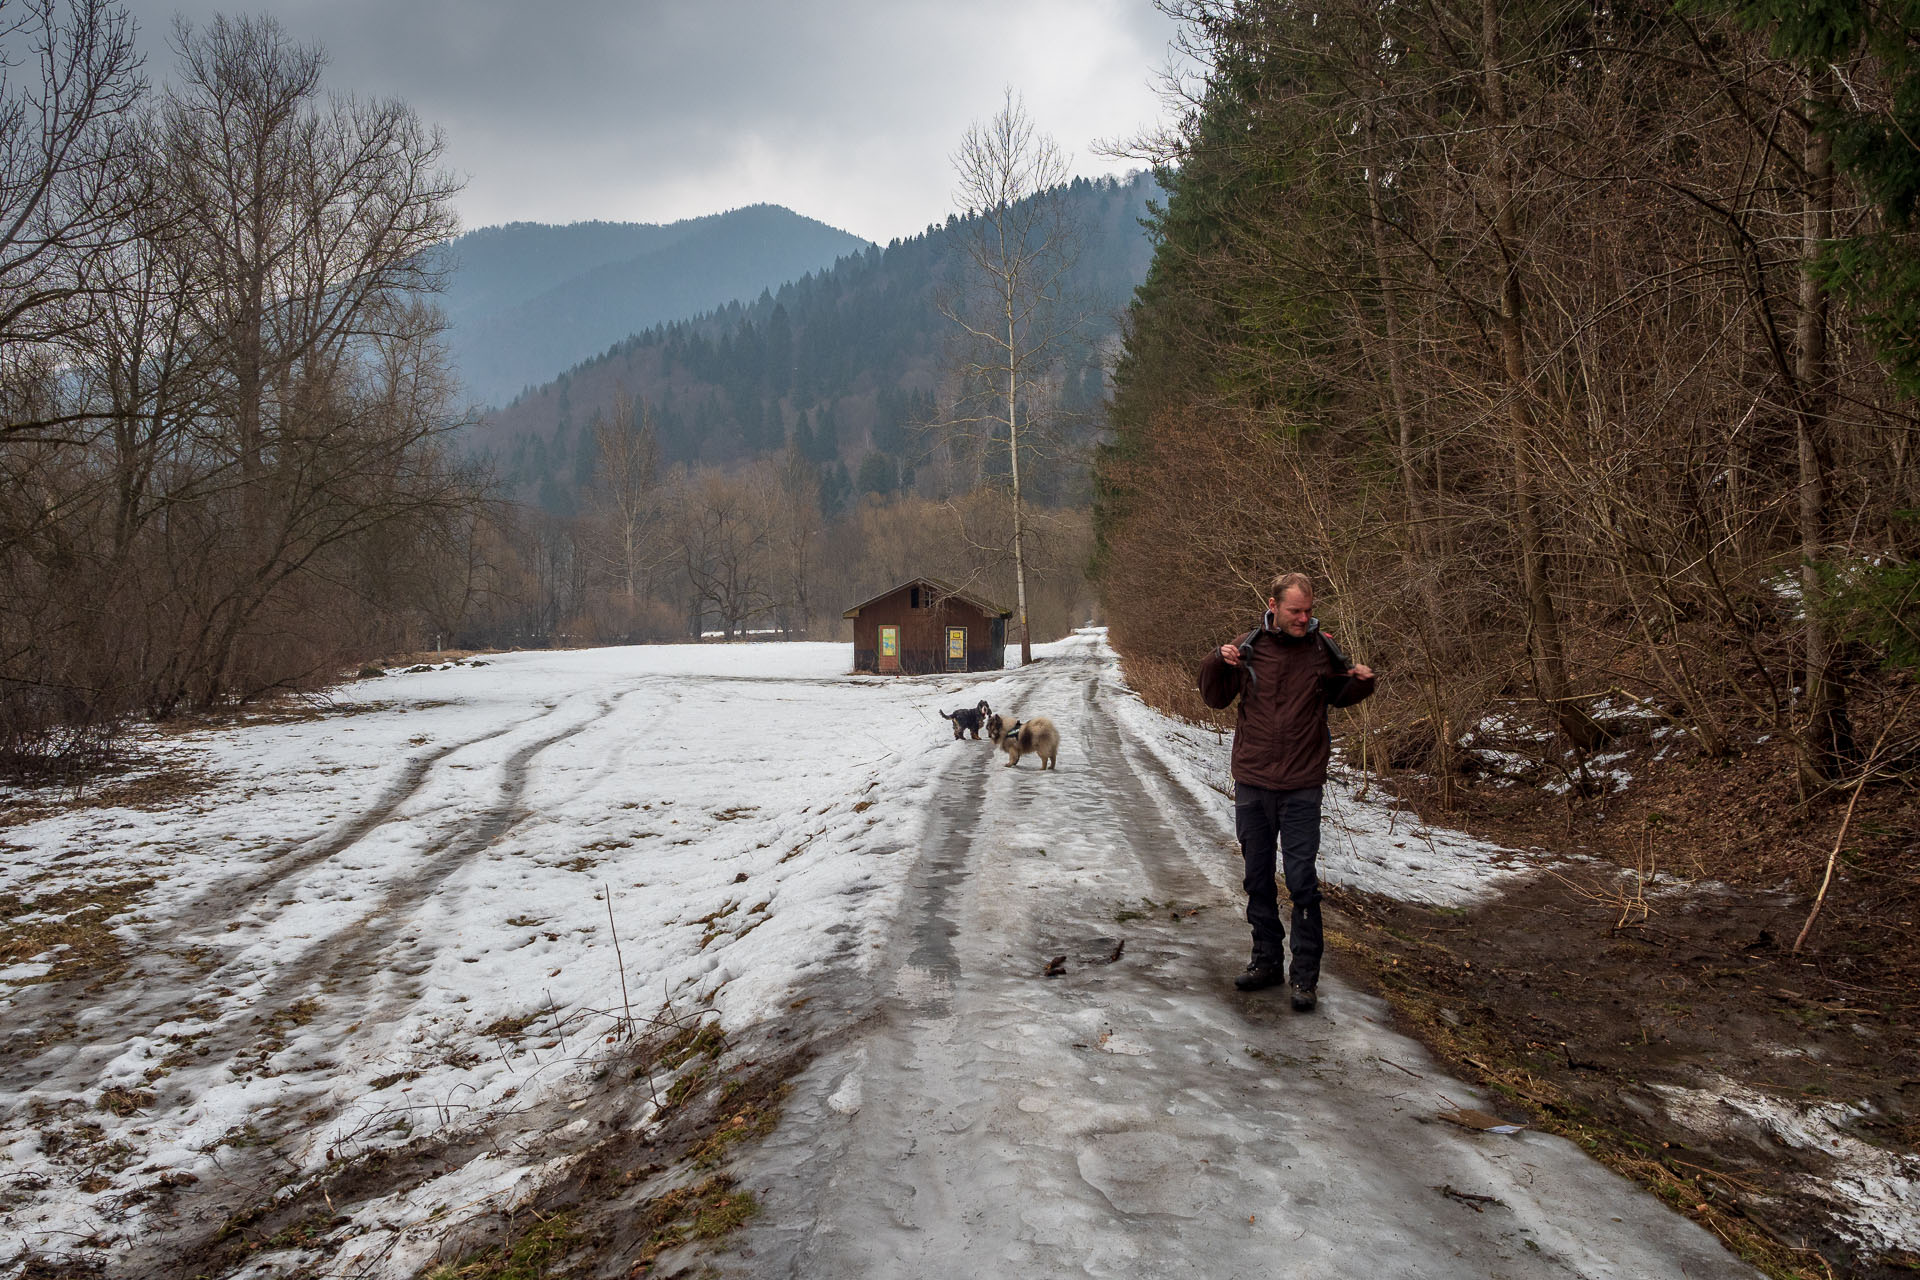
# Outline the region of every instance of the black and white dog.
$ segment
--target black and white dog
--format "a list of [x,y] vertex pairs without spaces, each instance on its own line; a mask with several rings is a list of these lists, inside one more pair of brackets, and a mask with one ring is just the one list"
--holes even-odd
[[963,737],[964,732],[970,731],[975,740],[979,739],[981,730],[992,711],[988,703],[984,698],[974,707],[959,710],[951,714],[941,710],[940,715],[952,723],[953,737],[957,740]]

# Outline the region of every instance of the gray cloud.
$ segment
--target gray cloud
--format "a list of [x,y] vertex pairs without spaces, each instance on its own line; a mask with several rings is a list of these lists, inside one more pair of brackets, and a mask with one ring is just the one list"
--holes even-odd
[[323,43],[331,55],[330,85],[363,95],[399,95],[447,132],[449,165],[468,179],[460,210],[468,227],[518,219],[561,222],[592,218],[667,221],[761,201],[775,202],[878,241],[916,233],[952,207],[949,155],[969,122],[992,115],[1007,85],[1022,93],[1036,122],[1068,151],[1077,174],[1117,173],[1127,165],[1092,154],[1093,141],[1138,134],[1162,115],[1150,81],[1165,61],[1174,26],[1144,0],[976,0],[967,4],[858,0],[803,4],[765,0],[624,4],[601,0],[266,0],[247,7],[190,0],[171,7],[137,6],[154,79],[171,74],[166,39],[172,11],[198,21],[222,9],[273,13],[295,38]]

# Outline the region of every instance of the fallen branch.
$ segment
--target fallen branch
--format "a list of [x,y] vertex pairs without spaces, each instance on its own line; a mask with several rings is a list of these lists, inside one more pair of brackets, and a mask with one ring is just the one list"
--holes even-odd
[[1433,1188],[1444,1196],[1466,1205],[1478,1213],[1484,1212],[1483,1206],[1489,1204],[1505,1206],[1504,1201],[1492,1196],[1460,1191],[1446,1183]]
[[1799,953],[1821,911],[1831,883],[1838,856],[1848,831],[1857,803],[1866,784],[1876,772],[1881,750],[1889,733],[1898,722],[1918,690],[1909,693],[1879,734],[1856,783],[1840,828],[1828,857],[1821,883],[1808,917],[1790,949],[1793,954]]

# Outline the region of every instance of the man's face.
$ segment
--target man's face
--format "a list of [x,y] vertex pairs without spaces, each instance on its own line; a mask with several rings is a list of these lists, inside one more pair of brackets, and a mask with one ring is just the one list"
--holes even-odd
[[1289,588],[1279,600],[1269,599],[1269,606],[1274,615],[1276,628],[1296,637],[1304,637],[1307,633],[1311,622],[1313,597],[1297,588]]

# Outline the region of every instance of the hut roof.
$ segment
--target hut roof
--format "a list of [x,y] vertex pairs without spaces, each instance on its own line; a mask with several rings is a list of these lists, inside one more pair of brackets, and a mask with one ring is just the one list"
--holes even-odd
[[844,612],[843,617],[851,619],[857,617],[862,609],[915,584],[924,584],[932,588],[938,597],[961,600],[986,614],[1010,619],[1012,611],[968,592],[954,585],[935,578],[921,576],[908,579],[851,607]]

